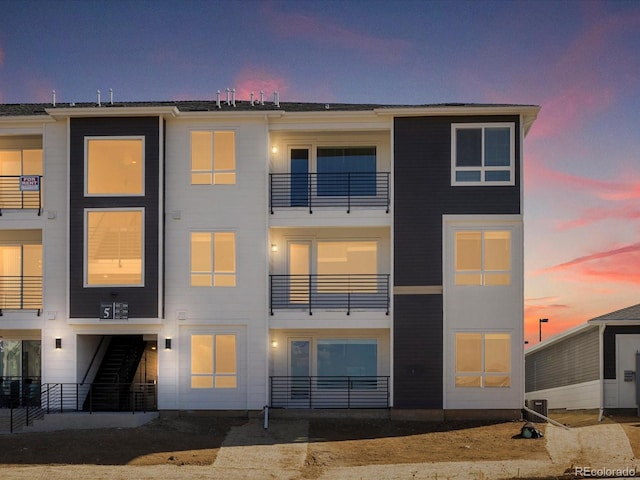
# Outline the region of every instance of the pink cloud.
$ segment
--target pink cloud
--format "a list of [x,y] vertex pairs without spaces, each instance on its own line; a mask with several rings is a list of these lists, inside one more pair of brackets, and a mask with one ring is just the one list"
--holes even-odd
[[48,80],[44,79],[40,79],[30,78],[26,83],[27,90],[29,91],[29,98],[33,99],[33,101],[43,103],[48,103],[52,101],[52,92],[55,88]]
[[571,189],[585,192],[589,192],[596,197],[605,200],[630,200],[640,198],[640,180],[634,179],[629,181],[630,176],[626,175],[624,180],[599,180],[581,176],[569,174],[548,168],[535,156],[527,155],[525,178],[527,189],[539,187]]
[[590,85],[575,85],[563,90],[557,94],[546,99],[541,105],[541,110],[536,121],[529,134],[530,138],[547,138],[557,136],[565,136],[568,128],[573,128],[587,117],[604,111],[614,103],[614,95],[610,88],[595,88]]
[[274,91],[279,91],[281,101],[290,91],[290,85],[288,80],[281,76],[265,69],[249,68],[243,68],[236,76],[234,83],[236,86],[236,99],[249,100],[251,92],[254,92],[254,99],[259,101],[259,91],[264,91],[264,97],[265,101],[272,101]]
[[640,88],[637,78],[640,74],[640,58],[628,36],[635,35],[640,28],[640,9],[623,11],[613,14],[603,11],[598,2],[584,2],[580,4],[583,8],[585,28],[566,45],[563,52],[555,58],[544,58],[543,67],[537,76],[520,78],[513,89],[497,91],[490,85],[485,86],[491,101],[508,102],[516,98],[522,99],[523,91],[537,104],[541,105],[542,109],[529,135],[533,139],[566,136],[570,130],[578,130],[583,123],[600,114],[625,97],[636,94]]
[[640,284],[640,242],[602,251],[579,257],[563,263],[535,272],[536,274],[549,273],[561,273],[571,280],[588,283],[593,281],[615,283]]
[[334,18],[324,17],[316,17],[299,13],[279,11],[273,10],[271,4],[265,3],[263,10],[265,17],[269,22],[273,30],[282,37],[294,37],[296,41],[305,40],[324,46],[330,46],[340,49],[345,49],[358,51],[385,63],[396,63],[405,57],[411,46],[409,42],[399,39],[391,39],[374,36],[344,27],[335,22]]
[[585,210],[578,218],[557,223],[557,229],[562,231],[574,228],[581,227],[595,223],[599,221],[612,219],[633,220],[640,220],[640,208],[634,205],[625,205],[621,207],[613,209],[601,208],[594,208]]

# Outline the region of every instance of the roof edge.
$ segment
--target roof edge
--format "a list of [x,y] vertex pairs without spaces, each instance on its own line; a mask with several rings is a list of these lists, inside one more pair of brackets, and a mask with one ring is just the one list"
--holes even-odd
[[555,335],[545,340],[530,348],[525,351],[525,356],[536,351],[541,350],[565,339],[573,336],[583,332],[590,329],[597,329],[598,325],[589,323],[587,322]]

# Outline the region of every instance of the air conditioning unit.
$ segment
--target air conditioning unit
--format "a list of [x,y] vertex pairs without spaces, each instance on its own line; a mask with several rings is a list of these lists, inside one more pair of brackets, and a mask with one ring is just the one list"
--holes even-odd
[[[548,415],[548,401],[545,399],[533,399],[528,401],[528,408],[547,417]],[[528,412],[528,420],[531,421],[540,423],[543,422],[547,422],[541,417],[539,417]]]

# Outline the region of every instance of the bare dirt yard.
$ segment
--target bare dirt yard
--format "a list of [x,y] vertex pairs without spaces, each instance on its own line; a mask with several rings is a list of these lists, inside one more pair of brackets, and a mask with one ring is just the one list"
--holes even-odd
[[[0,479],[45,478],[171,478],[243,479],[260,478],[314,479],[337,478],[410,479],[425,478],[466,478],[452,474],[438,474],[435,465],[487,465],[493,462],[503,469],[485,470],[501,473],[479,473],[470,478],[485,479],[499,478],[574,478],[567,469],[556,476],[546,474],[535,477],[536,465],[550,465],[552,461],[546,439],[518,439],[523,422],[419,422],[354,419],[314,419],[305,421],[304,434],[287,428],[287,420],[272,420],[269,430],[264,433],[259,419],[199,416],[162,416],[149,424],[132,429],[73,430],[53,432],[0,435]],[[628,437],[635,457],[640,459],[640,418],[633,416],[604,418],[603,424],[620,424]],[[251,464],[250,456],[261,449],[275,446],[294,446],[299,450],[287,452],[290,463],[258,457],[258,464],[241,471],[244,457]],[[597,412],[555,414],[555,419],[574,428],[574,432],[597,425]],[[238,460],[215,461],[222,449],[227,453],[237,451]],[[547,425],[537,424],[544,433]]]

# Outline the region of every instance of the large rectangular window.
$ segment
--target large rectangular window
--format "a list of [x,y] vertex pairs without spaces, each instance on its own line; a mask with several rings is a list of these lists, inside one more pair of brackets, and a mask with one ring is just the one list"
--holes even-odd
[[515,159],[514,132],[515,128],[513,123],[497,123],[495,124],[452,124],[452,139],[451,143],[452,159],[452,185],[515,185]]
[[124,209],[120,210],[87,210],[85,220],[85,286],[103,286],[107,285],[122,286],[143,286],[144,233],[143,235],[144,215],[143,209]]
[[88,137],[86,141],[86,182],[85,193],[89,196],[139,196],[144,195],[144,138],[132,137],[117,138],[113,137],[94,138]]
[[[16,240],[9,238],[13,232],[4,231],[0,239],[0,309],[42,309],[42,255],[41,232],[33,230],[23,230],[14,232],[19,233],[22,243],[18,244]],[[40,243],[26,243],[30,241]]]
[[343,292],[358,293],[377,293],[377,286],[373,277],[365,278],[364,276],[369,275],[373,276],[377,274],[377,241],[317,241],[317,274],[326,276],[319,278],[317,289],[319,293],[339,293]]
[[191,131],[191,183],[195,185],[210,184],[236,184],[236,170],[235,131]]
[[191,286],[197,286],[236,287],[236,255],[235,232],[191,232]]
[[455,232],[455,285],[481,286],[511,285],[511,232],[507,230],[478,230],[474,231],[460,230]]
[[317,147],[317,171],[318,175],[317,192],[318,196],[376,196],[376,147]]
[[321,377],[325,376],[377,376],[377,339],[318,339],[317,344],[317,375]]
[[377,274],[377,241],[318,241],[317,246],[317,274]]
[[197,334],[191,336],[191,388],[197,389],[208,388],[228,389],[237,387],[237,355],[236,334]]
[[42,138],[38,136],[19,136],[15,137],[0,137],[0,208],[40,208],[41,204],[42,181],[37,189],[24,190],[22,185],[21,176],[36,176],[41,177],[43,173],[43,161]]
[[511,346],[509,333],[456,333],[455,338],[455,387],[464,387],[487,388],[494,387],[510,387],[510,352]]

